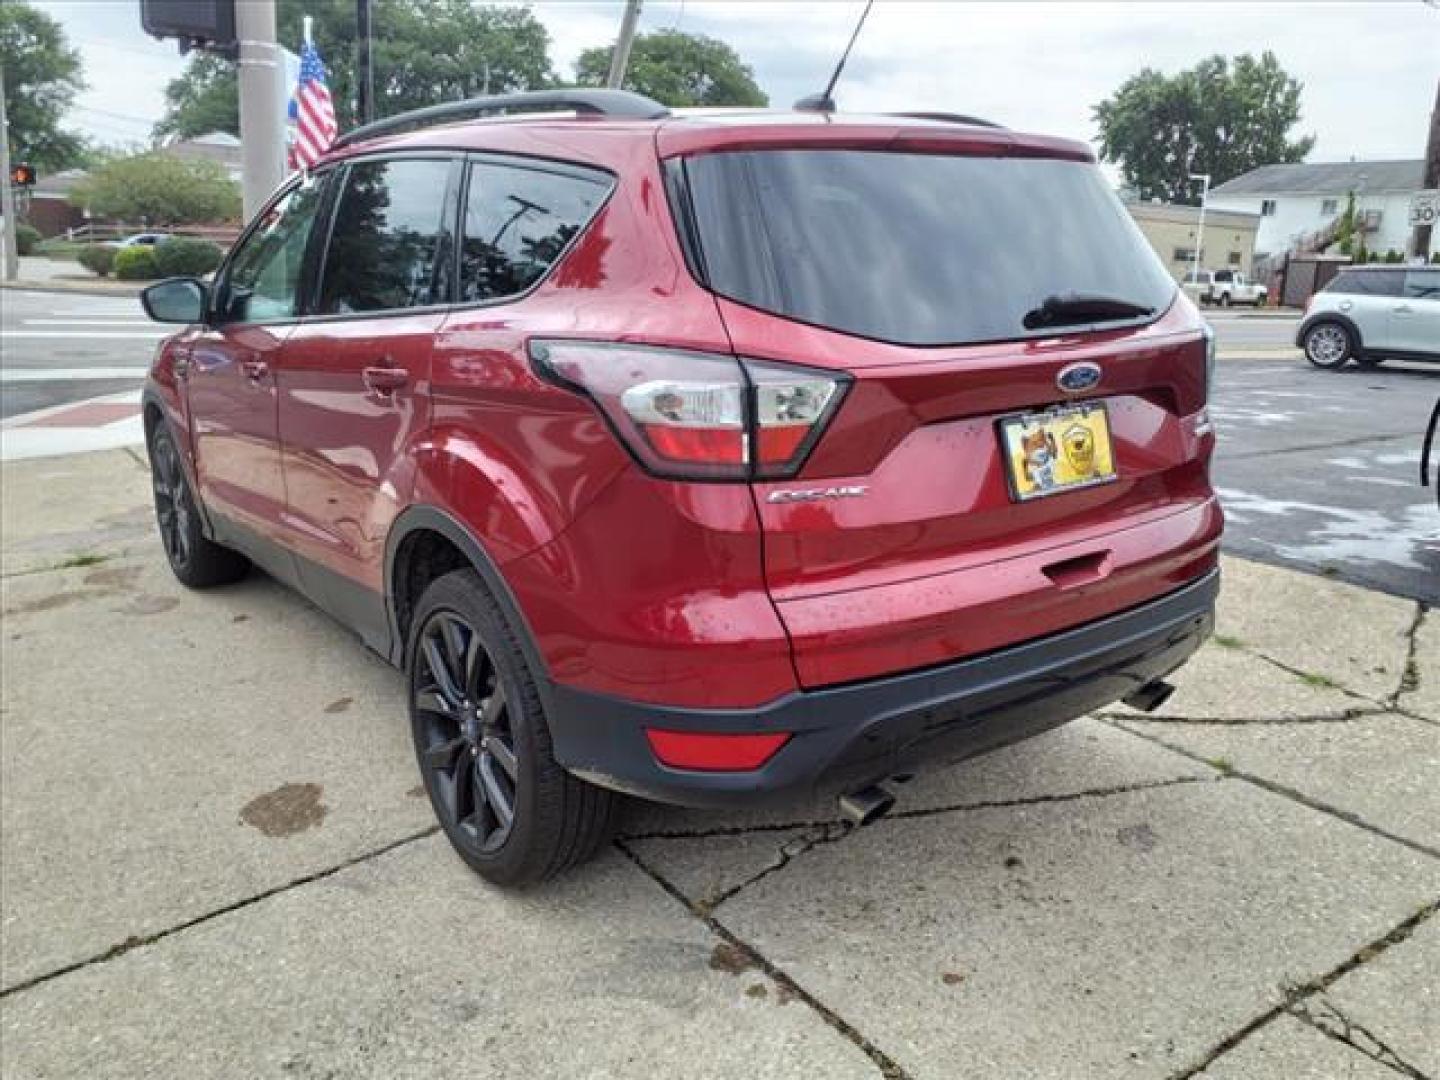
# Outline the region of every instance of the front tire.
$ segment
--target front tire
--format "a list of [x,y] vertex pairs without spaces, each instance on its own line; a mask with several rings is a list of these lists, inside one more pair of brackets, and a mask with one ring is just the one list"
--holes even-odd
[[1342,325],[1332,320],[1315,324],[1305,335],[1303,346],[1307,360],[1313,365],[1324,370],[1338,370],[1346,364],[1356,352],[1352,334]]
[[548,727],[536,683],[513,629],[477,572],[459,570],[435,580],[424,593],[412,622],[406,653],[412,732],[424,783],[440,825],[461,859],[484,879],[502,886],[520,886],[548,879],[589,858],[609,836],[619,799],[615,794],[572,777],[554,760]]
[[1220,305],[1222,308],[1227,309],[1231,306],[1232,300],[1230,293],[1222,293],[1219,300]]
[[200,516],[172,435],[161,421],[149,435],[149,452],[157,525],[168,562],[176,578],[187,587],[198,589],[228,584],[244,576],[249,566],[248,560],[237,552],[208,540],[203,533]]

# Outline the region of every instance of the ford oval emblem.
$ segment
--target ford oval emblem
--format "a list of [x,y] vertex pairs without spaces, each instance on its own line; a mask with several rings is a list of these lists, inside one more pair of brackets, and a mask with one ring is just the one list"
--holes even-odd
[[1102,379],[1102,370],[1097,363],[1086,362],[1069,365],[1057,374],[1056,381],[1059,388],[1070,393],[1078,393],[1093,389]]

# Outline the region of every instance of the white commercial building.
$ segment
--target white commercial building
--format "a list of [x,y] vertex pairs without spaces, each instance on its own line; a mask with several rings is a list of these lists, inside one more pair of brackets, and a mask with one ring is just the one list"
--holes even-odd
[[[1328,227],[1344,212],[1350,192],[1355,195],[1358,222],[1364,227],[1365,249],[1384,255],[1391,251],[1407,254],[1412,232],[1408,219],[1411,200],[1422,187],[1424,161],[1418,160],[1282,164],[1262,166],[1211,189],[1208,208],[1259,214],[1255,254],[1273,256],[1290,250],[1297,242]],[[1440,228],[1433,231],[1432,250],[1440,250]]]

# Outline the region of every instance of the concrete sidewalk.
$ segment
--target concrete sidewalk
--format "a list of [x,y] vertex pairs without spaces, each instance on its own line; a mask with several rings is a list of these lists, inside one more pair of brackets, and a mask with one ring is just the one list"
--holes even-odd
[[1182,674],[1162,716],[1117,709],[905,786],[896,813],[858,833],[842,827],[829,803],[723,814],[632,805],[613,848],[569,878],[526,894],[497,893],[466,872],[434,830],[408,741],[401,678],[313,608],[258,574],[229,589],[190,594],[173,583],[151,530],[147,472],[136,453],[110,452],[5,464],[0,475],[0,689],[0,1072],[6,1077],[627,1077],[1376,1078],[1440,1074],[1440,618],[1400,599],[1245,561],[1228,561],[1218,636]]

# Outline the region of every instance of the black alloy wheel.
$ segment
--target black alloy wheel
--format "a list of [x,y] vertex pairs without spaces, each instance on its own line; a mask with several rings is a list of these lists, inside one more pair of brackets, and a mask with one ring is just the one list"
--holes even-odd
[[154,503],[158,530],[168,562],[176,578],[187,587],[204,588],[232,582],[245,575],[249,566],[248,560],[237,552],[209,540],[204,534],[200,515],[173,437],[161,421],[150,433],[149,445]]
[[504,683],[478,632],[457,611],[436,611],[421,629],[412,678],[412,694],[417,717],[417,743],[428,786],[435,795],[436,808],[448,833],[477,854],[493,854],[510,839],[515,822],[520,775],[516,744]]
[[550,878],[589,858],[609,836],[620,800],[617,795],[571,775],[555,760],[545,708],[531,661],[515,627],[476,571],[466,568],[445,574],[426,587],[409,625],[406,654],[412,734],[425,788],[443,831],[462,860],[487,881],[518,887]]

